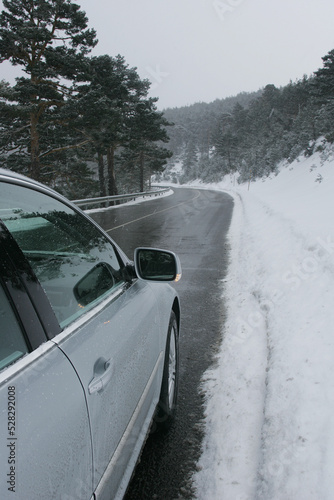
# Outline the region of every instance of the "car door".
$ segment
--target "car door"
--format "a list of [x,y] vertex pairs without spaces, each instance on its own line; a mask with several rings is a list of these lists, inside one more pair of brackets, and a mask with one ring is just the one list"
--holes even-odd
[[[38,190],[8,184],[3,194],[9,204],[11,199],[16,200],[4,222],[30,263],[50,302],[63,332],[51,339],[71,363],[81,381],[88,407],[91,430],[93,453],[93,487],[97,490],[98,498],[110,498],[115,495],[122,481],[128,479],[126,471],[130,474],[147,430],[159,396],[162,372],[164,343],[160,336],[157,304],[151,285],[141,280],[127,281],[124,277],[124,263],[117,249],[106,235],[93,223],[66,203]],[[16,190],[15,199],[11,190]]]
[[[23,498],[28,500],[49,499],[91,498],[92,490],[92,451],[88,413],[83,389],[79,379],[69,360],[54,342],[48,341],[35,309],[32,304],[23,280],[13,264],[13,247],[7,244],[10,237],[0,224],[0,400],[1,404],[0,419],[0,483],[1,499]],[[25,280],[33,283],[33,278],[26,269]]]
[[86,393],[91,423],[94,458],[94,482],[99,494],[98,498],[114,498],[127,467],[131,468],[143,442],[159,397],[163,356],[159,349],[159,324],[154,296],[150,287],[142,281],[138,281],[126,290],[113,294],[96,308],[91,318],[68,327],[55,340],[76,368]]

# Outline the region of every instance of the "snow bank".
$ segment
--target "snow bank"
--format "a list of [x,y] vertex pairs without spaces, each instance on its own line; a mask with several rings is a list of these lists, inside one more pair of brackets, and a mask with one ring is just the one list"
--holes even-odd
[[225,190],[234,196],[235,208],[230,232],[231,260],[225,284],[223,299],[227,307],[228,317],[223,329],[223,342],[216,366],[205,374],[202,387],[206,394],[206,434],[202,455],[193,478],[198,500],[329,500],[333,498],[334,480],[334,240],[333,208],[334,165],[332,151],[329,147],[324,153],[317,153],[309,158],[300,158],[291,165],[282,165],[277,176],[243,186],[234,185],[234,179],[226,179],[214,188]]

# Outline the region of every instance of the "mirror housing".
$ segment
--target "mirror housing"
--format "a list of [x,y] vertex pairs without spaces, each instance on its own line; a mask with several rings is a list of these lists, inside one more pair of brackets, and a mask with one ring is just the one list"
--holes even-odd
[[161,282],[172,281],[176,282],[180,280],[182,273],[180,261],[177,255],[167,250],[162,250],[154,248],[144,248],[140,247],[135,250],[134,255],[134,261],[137,277],[144,280]]

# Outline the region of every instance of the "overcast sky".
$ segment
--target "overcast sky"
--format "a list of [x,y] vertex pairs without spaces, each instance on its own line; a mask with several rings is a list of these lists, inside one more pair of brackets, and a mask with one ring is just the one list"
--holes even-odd
[[[90,26],[96,29],[99,42],[92,54],[123,55],[130,67],[136,66],[140,77],[149,79],[152,83],[151,95],[159,97],[158,108],[175,107],[201,101],[208,102],[233,95],[243,91],[255,91],[270,83],[281,86],[311,74],[322,66],[322,57],[334,48],[334,0],[77,0],[87,15]],[[6,79],[7,66],[0,65],[0,77]]]

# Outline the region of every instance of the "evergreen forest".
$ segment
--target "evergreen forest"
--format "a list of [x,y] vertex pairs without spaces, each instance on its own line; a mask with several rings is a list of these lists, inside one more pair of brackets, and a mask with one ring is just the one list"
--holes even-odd
[[[256,93],[244,93],[208,104],[200,103],[185,107],[165,110],[165,118],[175,126],[169,129],[170,141],[168,146],[174,154],[163,176],[158,179],[183,183],[198,179],[204,182],[218,182],[227,174],[234,175],[238,182],[244,182],[268,175],[276,170],[281,161],[291,162],[301,154],[310,155],[317,149],[321,150],[326,142],[334,143],[334,49],[323,58],[323,66],[312,75],[279,88],[270,83]],[[181,167],[176,173],[174,165]]]
[[0,81],[0,161],[2,167],[21,173],[51,186],[72,199],[98,195],[114,195],[124,192],[143,191],[152,175],[162,169],[172,153],[163,146],[168,140],[166,129],[168,122],[156,106],[157,99],[148,97],[150,81],[141,80],[135,68],[130,68],[122,56],[112,57],[108,55],[93,57],[89,54],[97,44],[96,31],[88,28],[88,19],[79,6],[70,0],[41,0],[37,2],[20,0],[3,0],[4,9],[0,15],[0,62],[7,61],[23,70],[23,76],[16,78],[16,84],[12,86],[5,80]]
[[334,143],[334,49],[323,57],[323,66],[312,74],[279,89],[271,83],[253,93],[245,93],[208,103],[198,103],[188,106],[158,111],[156,98],[149,97],[150,82],[139,77],[136,68],[130,68],[122,56],[92,56],[91,52],[98,42],[95,30],[89,29],[86,14],[72,0],[42,0],[35,2],[20,0],[3,0],[4,9],[0,14],[0,62],[7,61],[23,70],[13,86],[4,79],[0,81],[0,166],[24,174],[49,185],[72,199],[147,190],[152,178],[183,183],[196,179],[206,182],[217,182],[227,174],[235,175],[240,183],[275,172],[282,159],[291,162],[302,153],[309,155],[322,146],[321,140]]

